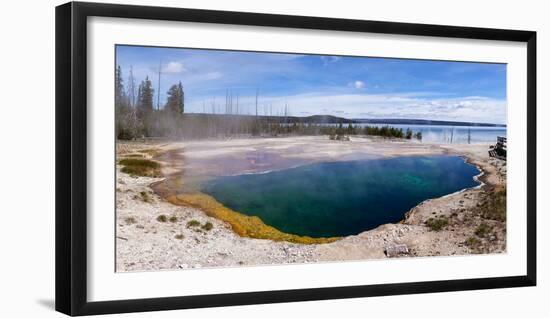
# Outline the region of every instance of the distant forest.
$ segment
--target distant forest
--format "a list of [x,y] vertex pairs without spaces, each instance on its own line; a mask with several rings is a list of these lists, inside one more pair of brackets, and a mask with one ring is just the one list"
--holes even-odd
[[131,68],[130,70],[127,83],[124,83],[122,71],[120,66],[118,66],[115,73],[115,100],[116,122],[116,134],[118,139],[131,139],[156,136],[167,136],[172,134],[172,129],[178,126],[183,118],[184,108],[184,94],[181,82],[170,87],[167,93],[168,97],[161,110],[158,98],[157,105],[155,109],[153,100],[154,94],[154,90],[148,76],[136,87],[136,81]]
[[[116,134],[118,139],[129,140],[140,138],[155,137],[186,138],[193,139],[256,136],[315,135],[328,135],[331,140],[344,140],[350,135],[371,135],[391,138],[422,139],[421,131],[415,134],[409,129],[405,130],[388,126],[368,126],[364,127],[356,125],[359,121],[327,115],[317,115],[305,117],[297,117],[288,115],[288,109],[286,105],[283,115],[276,116],[258,115],[258,92],[256,96],[256,115],[244,115],[233,112],[233,98],[226,95],[226,109],[224,114],[206,113],[185,113],[185,94],[181,82],[171,85],[167,92],[166,102],[161,107],[159,95],[157,95],[148,76],[137,85],[131,68],[126,82],[124,81],[121,66],[117,66],[115,74],[115,90]],[[155,95],[157,98],[155,107]]]

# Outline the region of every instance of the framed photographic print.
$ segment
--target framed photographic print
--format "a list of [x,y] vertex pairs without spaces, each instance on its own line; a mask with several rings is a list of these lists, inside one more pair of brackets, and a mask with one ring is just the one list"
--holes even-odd
[[496,288],[536,285],[536,32],[173,8],[70,2],[56,8],[56,310],[71,315],[83,315]]

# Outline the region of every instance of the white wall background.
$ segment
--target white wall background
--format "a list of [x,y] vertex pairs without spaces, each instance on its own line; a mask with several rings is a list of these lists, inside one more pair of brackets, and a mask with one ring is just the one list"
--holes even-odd
[[[2,6],[0,22],[0,179],[0,317],[59,317],[64,316],[53,311],[54,283],[54,7],[63,1],[28,0],[7,2]],[[482,1],[476,0],[446,1],[434,0],[364,1],[342,0],[336,1],[260,0],[193,0],[121,1],[111,0],[118,3],[146,4],[212,9],[409,22],[534,30],[538,32],[538,162],[538,217],[539,287],[371,298],[361,299],[236,307],[121,315],[116,317],[253,317],[315,316],[320,317],[350,316],[463,317],[513,317],[524,316],[542,317],[550,314],[547,302],[550,291],[550,280],[546,269],[549,253],[550,235],[542,230],[550,226],[549,217],[543,213],[550,208],[549,187],[543,180],[550,178],[548,166],[541,164],[550,155],[543,138],[550,138],[550,126],[542,124],[549,119],[550,92],[546,88],[550,79],[550,22],[545,1],[526,0],[520,1]]]

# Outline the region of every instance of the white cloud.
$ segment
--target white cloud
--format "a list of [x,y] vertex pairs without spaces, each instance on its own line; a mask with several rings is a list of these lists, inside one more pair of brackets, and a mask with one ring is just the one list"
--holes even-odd
[[[506,124],[506,100],[475,96],[471,96],[456,98],[445,98],[437,97],[437,94],[432,96],[424,92],[416,93],[392,94],[329,94],[319,92],[280,97],[276,96],[260,96],[259,105],[272,105],[274,114],[283,110],[287,103],[291,114],[301,116],[312,114],[328,114],[353,118],[395,118],[418,119],[445,120]],[[255,96],[239,96],[239,103],[242,113],[254,113]],[[202,99],[190,103],[191,109],[202,107]]]
[[354,87],[357,89],[363,89],[365,87],[365,83],[362,81],[356,80],[354,83]]
[[186,70],[182,63],[173,61],[162,65],[164,66],[162,68],[162,73],[169,74],[177,74],[182,72]]

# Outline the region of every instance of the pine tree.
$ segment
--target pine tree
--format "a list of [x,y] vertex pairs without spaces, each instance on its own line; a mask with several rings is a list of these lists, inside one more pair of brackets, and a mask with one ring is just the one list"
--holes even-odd
[[179,84],[171,86],[167,93],[168,95],[166,104],[165,108],[166,110],[176,114],[184,114],[184,96],[183,87],[180,81]]
[[145,80],[141,82],[139,87],[138,100],[138,107],[140,114],[145,115],[150,114],[153,110],[153,100],[154,90],[151,82],[147,76]]
[[121,68],[119,64],[116,70],[115,75],[115,106],[118,108],[122,107],[125,104],[126,98],[124,90],[124,85],[123,81]]
[[412,130],[409,128],[407,128],[406,133],[405,135],[406,139],[411,139],[413,134]]

